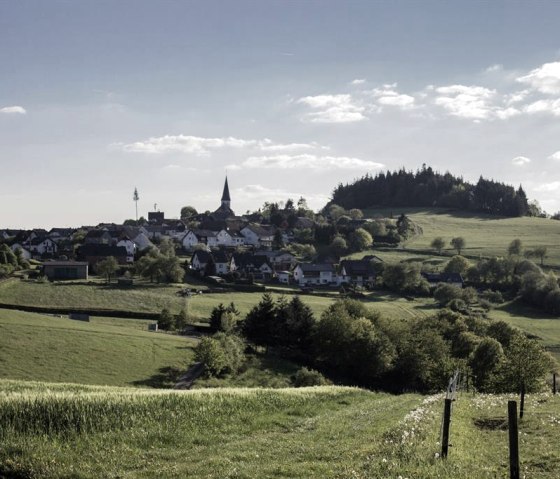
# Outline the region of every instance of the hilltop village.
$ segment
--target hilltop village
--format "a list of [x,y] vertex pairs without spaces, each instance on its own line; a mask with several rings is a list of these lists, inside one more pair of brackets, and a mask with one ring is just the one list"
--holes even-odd
[[[48,280],[87,279],[90,274],[104,274],[108,257],[118,265],[111,274],[143,273],[142,258],[156,250],[172,250],[185,259],[181,264],[186,273],[218,282],[272,282],[298,285],[302,287],[340,287],[346,285],[369,287],[374,284],[381,259],[374,255],[367,255],[359,259],[339,259],[342,255],[367,249],[372,246],[374,235],[377,242],[396,246],[402,238],[421,232],[403,215],[397,220],[391,218],[365,219],[359,209],[347,211],[335,205],[323,215],[312,212],[302,197],[296,205],[289,199],[282,208],[277,203],[267,203],[257,212],[239,216],[232,210],[227,176],[219,206],[214,212],[197,213],[192,207],[183,208],[181,219],[169,219],[160,211],[149,212],[147,220],[128,220],[121,224],[100,224],[94,227],[38,229],[28,230],[0,229],[0,238],[18,258],[43,262],[42,273]],[[181,274],[166,275],[177,280]],[[148,271],[145,275],[153,277],[153,272]]]

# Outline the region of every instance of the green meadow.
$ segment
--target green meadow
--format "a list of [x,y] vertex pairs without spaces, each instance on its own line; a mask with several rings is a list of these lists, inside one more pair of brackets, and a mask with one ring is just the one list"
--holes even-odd
[[171,387],[192,361],[196,341],[192,339],[163,333],[147,332],[148,321],[110,318],[92,318],[90,322],[73,321],[67,318],[0,309],[0,377],[5,378],[122,386]]
[[[545,260],[545,265],[560,267],[560,221],[542,218],[525,217],[513,218],[502,218],[489,215],[477,214],[471,214],[443,209],[427,209],[400,207],[395,208],[369,209],[365,211],[367,217],[384,217],[392,214],[396,218],[402,213],[406,214],[416,223],[422,227],[423,234],[407,242],[403,253],[409,257],[414,254],[405,252],[407,248],[422,251],[433,256],[433,250],[429,245],[435,237],[441,236],[448,244],[444,250],[445,254],[455,254],[449,243],[453,237],[463,237],[467,244],[463,254],[471,258],[495,256],[506,256],[507,248],[511,241],[518,238],[522,241],[525,248],[529,249],[539,246],[546,246],[548,250],[548,256]],[[437,255],[432,258],[437,260]]]
[[[508,396],[460,394],[453,407],[450,454],[446,460],[440,459],[440,431],[443,396],[391,395],[350,388],[328,387],[293,389],[233,389],[182,391],[162,391],[9,381],[0,381],[0,477],[58,478],[63,477],[96,478],[100,477],[217,478],[285,478],[453,478],[462,479],[508,477],[508,433],[505,426]],[[520,421],[520,458],[522,477],[557,478],[560,460],[557,438],[560,426],[560,397],[548,393],[527,396],[524,419]]]

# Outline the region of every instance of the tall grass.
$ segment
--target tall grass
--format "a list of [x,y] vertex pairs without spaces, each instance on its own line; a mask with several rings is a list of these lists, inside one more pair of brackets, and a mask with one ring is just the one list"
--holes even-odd
[[233,389],[182,391],[144,390],[119,388],[89,387],[62,384],[54,386],[46,383],[21,383],[10,381],[0,381],[0,435],[18,434],[41,435],[57,435],[86,434],[107,431],[116,431],[139,426],[154,427],[186,427],[190,429],[207,429],[250,413],[255,414],[293,408],[295,414],[303,414],[306,409],[313,406],[318,396],[334,396],[342,398],[357,392],[354,388],[326,387],[291,389]]

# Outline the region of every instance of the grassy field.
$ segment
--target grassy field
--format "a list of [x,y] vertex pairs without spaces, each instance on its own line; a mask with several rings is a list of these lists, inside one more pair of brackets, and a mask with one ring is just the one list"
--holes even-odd
[[491,318],[505,321],[532,335],[537,336],[547,350],[551,352],[560,363],[560,318],[551,316],[546,313],[526,305],[518,301],[514,301],[505,304],[495,309],[491,310],[489,314]]
[[[441,414],[443,407],[443,396],[387,395],[350,388],[330,387],[273,390],[263,389],[232,389],[174,392],[0,381],[0,477],[58,478],[63,477],[95,478],[99,477],[218,478],[280,478],[448,478],[461,479],[508,477],[507,431],[504,426],[508,396],[479,396],[461,395],[454,404],[451,428],[452,447],[446,461],[438,458]],[[527,397],[524,419],[520,423],[520,452],[522,477],[557,478],[560,466],[560,452],[556,446],[560,424],[560,398],[538,393]]]
[[499,218],[492,216],[479,214],[475,215],[462,212],[452,212],[442,209],[395,208],[391,209],[374,209],[366,210],[365,214],[370,217],[389,215],[392,211],[395,218],[403,212],[423,228],[423,234],[406,243],[405,247],[423,250],[431,250],[430,243],[437,236],[443,237],[449,245],[444,251],[449,254],[454,253],[448,242],[454,237],[462,236],[466,240],[467,246],[464,251],[465,255],[475,258],[482,256],[503,256],[507,254],[507,247],[513,239],[519,238],[526,248],[530,249],[536,246],[546,246],[548,250],[548,257],[545,261],[545,265],[560,266],[560,221],[547,219],[526,217],[518,218]]
[[89,384],[130,385],[149,387],[167,387],[175,384],[177,376],[184,372],[192,360],[195,341],[183,337],[145,331],[148,321],[105,318],[94,318],[88,323],[39,314],[0,309],[0,377],[4,378],[40,380],[58,382],[76,382]]
[[[212,309],[220,303],[227,304],[233,300],[241,313],[244,316],[262,297],[262,293],[250,293],[236,292],[201,294],[186,298],[181,297],[176,294],[184,285],[153,285],[146,283],[140,283],[131,288],[108,287],[99,283],[86,284],[67,282],[42,283],[29,281],[11,281],[0,285],[0,303],[49,307],[65,307],[107,309],[115,310],[159,313],[165,307],[176,313],[182,308],[186,308],[191,316],[201,319],[208,318]],[[332,299],[309,295],[303,299],[318,315],[331,304]],[[277,298],[281,295],[273,292],[273,297]],[[285,289],[287,295],[293,290]]]

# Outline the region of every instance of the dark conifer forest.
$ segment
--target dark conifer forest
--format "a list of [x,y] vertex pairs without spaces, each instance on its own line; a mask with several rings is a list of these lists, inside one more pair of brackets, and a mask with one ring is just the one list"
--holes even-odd
[[392,172],[379,173],[374,176],[367,174],[350,184],[340,184],[334,189],[330,204],[337,204],[347,209],[392,206],[443,207],[502,216],[515,217],[530,214],[531,209],[524,191],[521,186],[517,190],[510,185],[480,177],[475,185],[447,172],[442,174],[425,165],[415,172],[402,169]]

